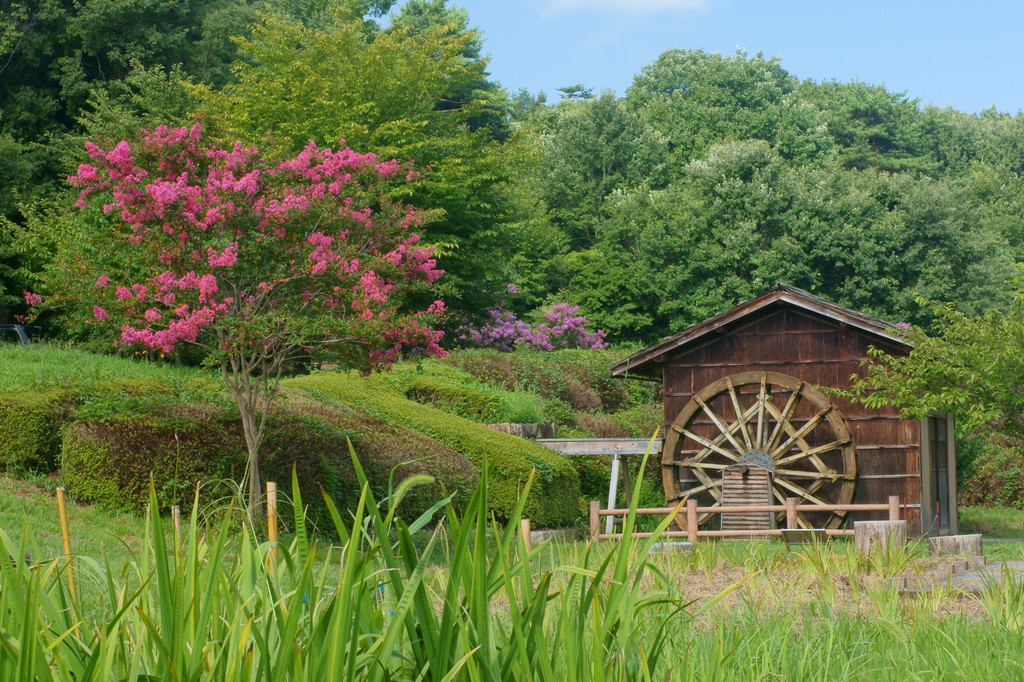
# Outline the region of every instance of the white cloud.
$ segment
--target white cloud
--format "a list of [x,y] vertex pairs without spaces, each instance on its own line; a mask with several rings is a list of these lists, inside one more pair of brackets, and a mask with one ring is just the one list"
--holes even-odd
[[610,10],[630,14],[637,14],[661,11],[680,11],[703,10],[708,7],[709,0],[542,0],[537,3],[546,11],[557,13],[566,11],[586,9],[593,10]]

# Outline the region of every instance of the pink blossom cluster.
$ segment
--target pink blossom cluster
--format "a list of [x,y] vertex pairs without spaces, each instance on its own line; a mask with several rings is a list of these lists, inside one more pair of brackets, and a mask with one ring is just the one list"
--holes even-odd
[[[358,336],[370,345],[372,362],[386,365],[403,352],[440,353],[441,333],[431,328],[445,308],[439,300],[426,311],[406,311],[404,300],[413,292],[431,291],[442,274],[431,246],[419,246],[420,236],[410,230],[424,223],[419,210],[384,198],[386,184],[414,181],[419,175],[406,164],[343,148],[334,150],[310,144],[294,157],[275,164],[239,142],[227,150],[205,144],[198,124],[190,128],[160,128],[143,132],[138,143],[120,142],[108,151],[88,142],[92,164],[82,164],[69,181],[80,190],[77,206],[101,205],[116,236],[126,241],[117,246],[133,272],[149,273],[131,278],[127,272],[98,272],[82,298],[93,306],[93,320],[119,324],[122,342],[171,352],[179,342],[196,342],[205,331],[215,332],[221,346],[234,344],[233,337],[255,343],[254,330],[271,334],[260,320],[273,316],[276,336],[290,325],[320,339]],[[42,298],[26,291],[26,301],[37,306]]]
[[497,308],[490,310],[490,319],[478,328],[463,327],[459,331],[458,340],[480,347],[490,347],[509,352],[517,347],[527,347],[539,350],[552,350],[566,348],[598,349],[607,347],[604,330],[590,331],[586,330],[587,321],[585,316],[577,315],[579,306],[563,302],[556,304],[544,314],[545,322],[531,324],[517,318],[513,313]]

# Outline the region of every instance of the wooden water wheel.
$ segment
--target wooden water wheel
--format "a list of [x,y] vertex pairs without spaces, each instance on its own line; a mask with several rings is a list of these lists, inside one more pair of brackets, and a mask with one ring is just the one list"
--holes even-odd
[[[663,482],[668,502],[674,504],[685,498],[697,498],[701,507],[722,505],[722,470],[745,457],[767,455],[774,463],[773,494],[780,505],[789,497],[797,497],[801,504],[825,505],[849,504],[853,498],[856,474],[855,446],[846,421],[832,402],[820,392],[799,379],[775,372],[744,372],[721,378],[695,394],[669,428],[662,457]],[[824,511],[818,512],[800,512],[798,519],[801,527],[838,527],[846,513]],[[785,512],[776,514],[780,526],[785,518]],[[717,515],[702,515],[701,524]]]

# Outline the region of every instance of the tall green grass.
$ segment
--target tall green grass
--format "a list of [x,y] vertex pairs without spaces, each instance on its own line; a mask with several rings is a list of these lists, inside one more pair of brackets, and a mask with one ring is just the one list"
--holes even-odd
[[[292,485],[294,538],[275,547],[229,512],[207,521],[195,505],[180,535],[158,514],[149,514],[139,545],[114,562],[104,554],[74,559],[82,602],[75,602],[66,588],[64,560],[21,562],[26,553],[41,557],[27,522],[21,531],[0,532],[0,680],[549,680],[941,680],[1021,678],[1020,583],[991,583],[973,611],[942,616],[939,600],[968,599],[949,595],[907,600],[889,582],[865,589],[870,609],[843,607],[830,581],[835,575],[895,570],[901,556],[878,568],[848,548],[811,547],[793,553],[774,543],[699,543],[692,553],[653,554],[655,539],[635,540],[636,514],[623,520],[624,541],[528,547],[517,530],[526,494],[504,528],[493,523],[487,512],[488,467],[464,512],[458,514],[444,499],[409,524],[396,517],[396,505],[415,481],[399,484],[386,500],[377,500],[353,455],[362,492],[356,510],[344,515],[327,502],[339,542],[318,544],[307,532],[298,485]],[[723,569],[741,574],[698,603],[684,596],[687,575],[713,576]],[[808,601],[788,600],[793,572],[814,577]],[[637,487],[631,501],[634,509],[642,493]]]
[[[652,590],[646,557],[652,542],[586,546],[578,560],[535,575],[530,566],[539,549],[529,550],[516,530],[523,506],[522,500],[505,529],[490,523],[487,511],[487,471],[463,515],[448,506],[424,546],[413,539],[447,503],[446,499],[408,526],[394,516],[403,487],[380,509],[355,458],[362,494],[355,512],[347,520],[327,501],[341,542],[325,547],[310,540],[301,510],[294,515],[295,539],[276,548],[258,538],[251,528],[234,526],[233,513],[216,525],[202,524],[195,506],[182,538],[174,538],[161,516],[151,512],[142,544],[121,572],[102,559],[77,558],[80,582],[100,581],[102,614],[90,615],[66,590],[63,561],[42,562],[0,561],[0,679],[136,680],[147,674],[162,680],[405,679],[434,680],[563,679],[649,679],[658,669],[671,622],[685,610],[662,586]],[[18,539],[0,532],[0,554],[19,558],[34,550],[27,527]],[[298,485],[293,483],[294,509],[302,509]],[[636,517],[626,520],[627,536]],[[435,570],[439,556],[445,569]]]

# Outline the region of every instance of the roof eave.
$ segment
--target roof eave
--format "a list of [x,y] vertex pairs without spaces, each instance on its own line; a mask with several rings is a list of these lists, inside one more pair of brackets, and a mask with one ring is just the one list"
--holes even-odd
[[896,327],[880,319],[875,323],[850,310],[837,305],[832,306],[819,304],[798,294],[789,287],[777,286],[763,294],[643,349],[612,365],[610,369],[613,376],[625,376],[631,373],[647,376],[655,376],[654,366],[660,364],[657,358],[704,337],[739,319],[757,312],[775,303],[781,302],[792,306],[853,327],[862,332],[904,348],[913,347],[908,342],[888,331]]

